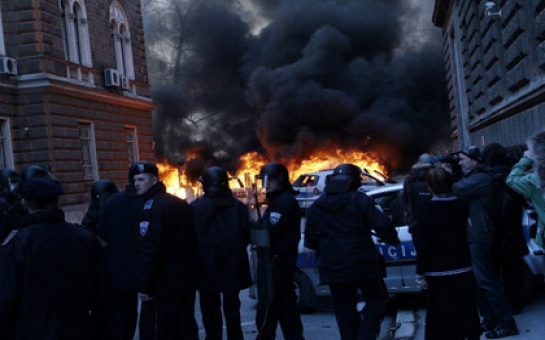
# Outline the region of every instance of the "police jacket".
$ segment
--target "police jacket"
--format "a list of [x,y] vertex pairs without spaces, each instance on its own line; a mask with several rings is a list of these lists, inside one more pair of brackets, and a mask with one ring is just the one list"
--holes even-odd
[[247,247],[250,241],[248,208],[240,201],[234,198],[230,190],[214,195],[206,194],[199,199],[191,203],[192,214],[199,242],[199,250],[204,272],[198,288],[200,290],[220,292],[235,292],[249,287],[252,283],[249,266]]
[[144,201],[142,197],[137,194],[133,185],[127,185],[126,190],[121,193],[116,193],[111,196],[102,208],[97,229],[99,236],[107,242],[106,251],[106,269],[112,288],[118,290],[138,290],[136,271],[137,245],[138,241],[139,225],[139,213],[143,210]]
[[468,238],[468,242],[485,243],[492,243],[494,238],[492,221],[489,215],[489,211],[492,207],[493,203],[493,179],[482,165],[469,171],[457,182],[453,186],[453,192],[455,196],[467,200],[470,205],[470,213],[468,223],[468,229],[467,234]]
[[400,241],[396,231],[389,218],[376,208],[373,201],[364,193],[354,190],[334,195],[326,193],[315,201],[307,211],[307,221],[305,231],[305,246],[316,251],[320,261],[319,270],[322,283],[347,282],[375,276],[383,277],[385,269],[382,256],[377,251],[370,232],[374,229],[384,240],[393,245],[398,245]]
[[301,211],[299,205],[292,192],[286,188],[282,190],[267,194],[267,208],[264,213],[262,221],[265,227],[269,231],[270,245],[270,256],[275,257],[279,256],[293,260],[294,267],[298,251],[298,245],[301,238],[301,231],[300,227],[301,221]]
[[98,271],[98,247],[92,234],[87,230],[65,222],[64,214],[60,209],[26,215],[22,221],[22,226],[0,250],[0,339],[25,339],[58,340],[91,339],[91,313],[96,294]]
[[186,201],[167,193],[164,183],[159,182],[142,195],[145,201],[143,209],[139,215],[139,224],[137,268],[139,291],[152,296],[159,297],[177,296],[195,289],[200,273],[197,239],[189,206]]

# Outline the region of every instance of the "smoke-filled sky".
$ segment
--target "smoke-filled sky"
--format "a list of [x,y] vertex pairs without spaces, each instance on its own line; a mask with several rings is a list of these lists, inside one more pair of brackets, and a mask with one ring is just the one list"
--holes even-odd
[[[146,37],[149,45],[150,73],[152,96],[157,106],[153,116],[158,155],[178,163],[199,155],[193,165],[197,173],[203,166],[220,165],[232,169],[241,155],[250,151],[258,151],[273,161],[302,160],[324,148],[354,149],[377,152],[394,167],[403,167],[413,163],[419,154],[449,144],[448,112],[441,33],[431,23],[432,5],[429,0],[273,0],[207,1],[167,0],[180,6],[183,20],[173,11],[166,17],[148,13],[145,19]],[[165,44],[165,27],[172,31],[170,40]],[[160,46],[178,46],[170,51]]]

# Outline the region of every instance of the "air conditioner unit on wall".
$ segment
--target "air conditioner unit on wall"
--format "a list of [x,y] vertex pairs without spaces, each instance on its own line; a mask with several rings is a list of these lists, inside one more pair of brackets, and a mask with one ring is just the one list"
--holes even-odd
[[0,56],[0,74],[15,75],[17,75],[17,61],[16,59],[4,56]]
[[120,88],[123,90],[130,91],[131,89],[131,83],[130,79],[125,76],[121,75],[120,78]]
[[115,69],[107,68],[109,69],[104,69],[104,78],[105,86],[108,87],[119,87],[120,85],[120,78],[117,70]]

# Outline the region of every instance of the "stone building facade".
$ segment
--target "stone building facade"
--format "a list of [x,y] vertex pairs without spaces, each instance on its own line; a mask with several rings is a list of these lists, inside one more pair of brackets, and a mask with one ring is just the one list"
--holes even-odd
[[545,0],[497,0],[493,2],[481,0],[435,0],[433,23],[442,30],[444,46],[450,107],[450,115],[455,149],[472,144],[480,146],[495,142],[508,146],[524,144],[528,137],[545,127]]
[[28,164],[38,164],[48,168],[61,182],[65,190],[60,202],[68,210],[80,211],[88,202],[90,188],[95,180],[110,179],[122,188],[126,185],[128,164],[136,160],[154,160],[151,112],[154,106],[150,98],[140,0],[1,0],[0,9],[0,168],[8,167],[20,171]]

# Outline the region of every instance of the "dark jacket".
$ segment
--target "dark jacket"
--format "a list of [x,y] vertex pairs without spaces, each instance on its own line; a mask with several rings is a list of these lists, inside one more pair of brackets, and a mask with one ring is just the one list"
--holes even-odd
[[467,238],[467,220],[469,216],[469,204],[465,201],[451,196],[450,198],[434,199],[427,204],[427,212],[419,222],[420,227],[417,231],[417,236],[420,241],[417,251],[417,274],[422,275],[427,273],[432,276],[441,276],[463,271],[469,271],[471,267],[471,260]]
[[262,221],[265,227],[269,231],[270,243],[270,254],[272,257],[279,256],[292,259],[294,267],[298,252],[298,245],[301,238],[301,231],[300,227],[301,219],[301,213],[299,205],[293,193],[288,190],[282,190],[280,191],[267,194],[267,208],[264,213]]
[[136,270],[137,247],[139,228],[138,230],[139,214],[143,208],[144,202],[143,198],[137,195],[134,186],[128,185],[123,193],[116,193],[111,196],[101,210],[101,213],[97,230],[100,237],[107,242],[106,251],[106,269],[112,288],[118,290],[138,290]]
[[481,166],[467,172],[459,181],[453,184],[453,192],[455,196],[467,200],[470,205],[470,211],[467,234],[468,238],[468,242],[483,243],[492,243],[494,238],[492,221],[488,213],[491,209],[493,204],[493,179],[489,173]]
[[364,193],[357,191],[349,191],[341,194],[325,194],[316,200],[307,211],[307,221],[305,231],[305,246],[316,251],[320,261],[320,275],[322,283],[347,282],[378,276],[382,278],[385,274],[384,270],[383,259],[376,249],[370,233],[374,230],[382,239],[395,246],[400,242],[395,229],[388,217],[378,210],[371,199]]
[[15,235],[0,251],[0,339],[24,339],[57,340],[90,339],[92,335],[91,324],[91,312],[96,296],[98,269],[97,245],[93,236],[89,231],[65,222],[64,214],[60,209],[26,215],[22,221],[22,226]]
[[230,190],[221,195],[212,195],[206,194],[201,198],[191,203],[192,214],[199,242],[199,251],[204,271],[202,279],[199,285],[199,290],[222,292],[235,292],[249,287],[252,283],[249,267],[249,262],[247,250],[250,240],[248,209],[242,202],[234,198]]
[[145,202],[144,207],[139,216],[139,234],[137,264],[137,271],[139,287],[139,291],[155,297],[167,297],[178,296],[196,288],[201,268],[198,252],[198,242],[189,206],[186,201],[167,193],[165,185],[159,182],[148,190],[143,196]]

